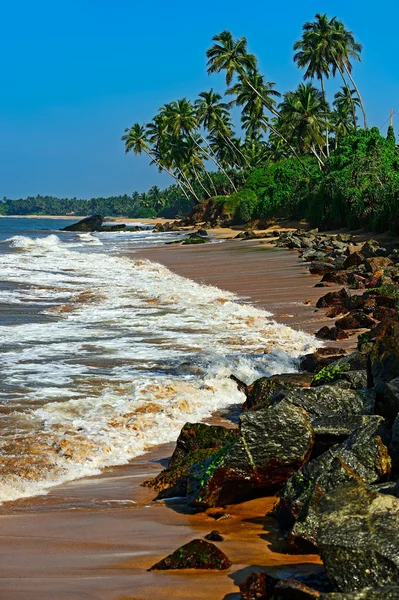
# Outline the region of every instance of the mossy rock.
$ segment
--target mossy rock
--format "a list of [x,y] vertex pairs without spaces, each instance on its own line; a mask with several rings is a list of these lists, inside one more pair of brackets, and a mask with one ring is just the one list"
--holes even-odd
[[218,547],[211,543],[200,539],[195,539],[179,548],[169,555],[151,567],[148,571],[157,570],[194,569],[219,570],[227,570],[232,564],[228,558]]

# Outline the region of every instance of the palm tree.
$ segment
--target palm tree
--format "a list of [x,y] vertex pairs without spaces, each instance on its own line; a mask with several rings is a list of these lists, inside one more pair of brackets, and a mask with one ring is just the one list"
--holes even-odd
[[[248,74],[257,70],[257,64],[255,56],[247,53],[247,41],[244,36],[235,41],[230,31],[225,30],[212,38],[215,43],[206,53],[208,60],[207,64],[208,74],[226,71],[226,84],[230,86],[235,75],[241,77],[243,82],[245,81],[262,100],[267,108],[274,116],[280,116],[274,108],[251,83]],[[269,125],[271,131],[284,139],[293,154],[302,165],[307,173],[310,173],[296,151],[283,136],[283,134]]]
[[344,70],[349,78],[352,85],[355,90],[359,100],[361,110],[363,114],[364,124],[364,128],[368,130],[367,118],[363,102],[358,88],[352,76],[352,65],[351,60],[353,59],[359,62],[361,61],[360,54],[362,50],[362,46],[360,43],[356,42],[352,31],[347,30],[343,22],[335,19],[332,24],[332,38],[334,42],[332,50],[337,68]]
[[[289,92],[285,94],[282,103],[279,105],[281,118],[281,126],[286,133],[286,135],[296,143],[302,152],[312,152],[319,162],[320,167],[324,167],[324,163],[319,154],[326,158],[323,148],[324,142],[324,134],[327,122],[328,106],[324,99],[323,94],[310,83],[305,84],[301,83],[295,92]],[[318,148],[319,153],[315,149]]]
[[159,156],[159,151],[150,147],[145,127],[136,122],[131,128],[125,128],[125,134],[121,138],[125,143],[125,153],[132,151],[135,155],[139,155],[144,152],[150,159],[151,163],[155,163],[158,167],[160,171],[164,171],[174,178],[177,183],[186,195],[186,192],[183,186],[184,186],[192,193],[188,186],[182,183],[173,172],[173,171],[164,164],[162,164],[160,154]]
[[352,108],[360,106],[360,101],[356,94],[356,89],[351,89],[347,86],[342,86],[340,91],[337,92],[334,97],[333,105],[337,110],[342,108],[346,112],[352,111],[353,120],[352,123],[356,130],[357,120],[356,114],[353,114]]
[[280,97],[280,93],[274,89],[275,82],[265,82],[263,76],[257,71],[252,70],[244,77],[239,75],[239,82],[226,90],[226,95],[235,95],[236,97],[230,104],[230,106],[242,106],[242,122],[245,130],[255,137],[262,131],[266,131],[266,119],[264,113],[265,104],[273,108],[277,105],[274,97]]
[[[317,78],[320,82],[321,89],[325,102],[326,96],[324,83],[324,79],[328,79],[330,75],[330,64],[328,59],[327,46],[326,41],[328,38],[330,27],[330,23],[326,15],[316,14],[316,24],[304,23],[302,38],[294,43],[294,62],[296,62],[299,68],[306,68],[303,78],[304,80]],[[329,153],[329,145],[328,141],[329,135],[327,126],[326,131],[326,140],[327,156]]]
[[[173,135],[183,135],[191,138],[205,154],[208,159],[212,160],[215,164],[229,180],[235,191],[236,189],[233,182],[220,163],[216,159],[205,138],[199,133],[199,123],[196,109],[192,103],[185,98],[166,105],[161,109],[161,113],[165,120],[166,126]],[[206,148],[203,148],[196,137],[194,137],[194,133],[199,135],[201,139],[205,144]]]
[[335,147],[336,149],[341,139],[345,137],[351,133],[355,130],[351,113],[350,109],[344,104],[340,103],[336,104],[334,102],[335,106],[335,110],[331,112],[330,117],[330,121],[333,127],[335,134]]
[[233,135],[230,111],[228,109],[228,104],[221,102],[222,96],[212,89],[208,92],[201,92],[198,99],[195,102],[199,123],[213,136],[213,142],[209,145],[214,153],[218,157],[218,161],[225,166],[229,167],[237,161],[234,160],[227,166],[225,162],[220,160],[218,154],[215,150],[215,139],[219,139],[223,143],[229,145],[231,150],[239,153],[245,161],[245,157],[232,141]]

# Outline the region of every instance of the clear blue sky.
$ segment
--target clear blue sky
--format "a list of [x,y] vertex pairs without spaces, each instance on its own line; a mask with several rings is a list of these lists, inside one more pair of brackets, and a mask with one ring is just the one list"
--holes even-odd
[[312,19],[317,11],[342,18],[364,47],[361,65],[355,65],[354,75],[363,96],[371,125],[382,126],[392,106],[399,112],[399,56],[398,37],[399,5],[393,0],[377,3],[367,0],[305,1],[292,0],[271,3],[264,0],[217,0],[192,3],[181,0],[113,0],[10,0],[1,4],[0,69],[0,195],[13,198],[40,193],[62,196],[92,197],[143,191],[155,184],[166,186],[170,180],[148,166],[146,159],[125,156],[121,138],[124,128],[136,121],[148,122],[163,103],[185,96],[195,98],[198,92],[211,88],[223,89],[222,76],[208,77],[205,68],[205,50],[210,46],[212,35],[228,28],[235,34],[247,36],[250,50],[258,56],[262,71],[282,92],[296,87],[302,76],[292,61],[292,44],[300,35],[303,22]]

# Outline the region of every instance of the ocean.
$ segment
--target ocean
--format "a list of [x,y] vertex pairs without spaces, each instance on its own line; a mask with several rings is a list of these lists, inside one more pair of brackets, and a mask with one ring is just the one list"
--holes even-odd
[[164,244],[180,237],[175,233],[131,232],[77,233],[58,231],[75,220],[40,218],[0,218],[0,502],[46,493],[51,486],[100,472],[109,466],[124,464],[158,444],[175,440],[184,422],[209,418],[214,412],[241,402],[245,399],[230,377],[231,373],[248,383],[261,376],[297,370],[297,356],[314,350],[317,344],[313,337],[275,322],[270,313],[243,302],[234,294],[181,277],[160,264],[139,257],[139,249]]

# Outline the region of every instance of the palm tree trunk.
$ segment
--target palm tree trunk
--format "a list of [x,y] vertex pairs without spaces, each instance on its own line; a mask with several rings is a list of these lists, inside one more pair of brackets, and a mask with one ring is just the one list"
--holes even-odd
[[318,161],[320,169],[321,170],[323,170],[325,166],[323,162],[317,153],[315,148],[314,146],[310,146],[310,149],[311,151],[314,155]]
[[354,88],[355,89],[360,102],[361,112],[362,110],[364,121],[364,129],[367,130],[368,128],[367,119],[365,110],[364,106],[360,93],[356,84],[353,78],[352,77],[350,72],[345,62],[343,64],[345,71],[347,74]]
[[195,191],[190,182],[186,176],[183,172],[179,167],[176,167],[177,170],[180,175],[181,178],[184,179],[185,183],[184,185],[187,187],[190,192],[195,198],[197,201],[197,203],[200,203],[200,201],[198,197],[195,192]]
[[207,199],[211,197],[211,195],[201,181],[199,176],[195,168],[194,169],[194,173],[197,181],[206,194],[206,198],[204,199]]
[[[326,122],[326,150],[327,156],[328,158],[330,154],[329,147],[329,133],[328,122]],[[325,104],[326,102],[326,95],[325,90],[323,77],[321,76],[320,78],[320,82],[323,96]]]
[[[197,131],[201,138],[209,149],[210,153],[208,152],[203,148],[202,149],[206,154],[207,158],[208,158],[214,162],[214,163],[217,167],[225,176],[228,179],[232,186],[235,192],[237,192],[237,190],[233,182],[229,176],[223,168],[221,164],[220,165],[214,156],[214,154],[207,141],[197,129]],[[190,133],[189,135],[190,137],[199,148],[201,148],[201,147],[193,137]]]
[[[276,135],[282,139],[287,145],[295,157],[299,162],[302,166],[307,174],[310,175],[310,173],[306,166],[301,159],[295,149],[279,131],[274,128],[269,123],[268,125],[269,129]],[[279,118],[280,114],[272,107],[269,104],[250,82],[245,76],[245,74],[242,74],[246,82],[251,88],[261,99],[270,112]]]
[[188,186],[182,182],[168,169],[163,165],[152,155],[148,151],[144,149],[144,151],[151,160],[152,161],[158,166],[160,170],[163,170],[172,177],[173,177],[177,184],[179,185],[180,189],[184,192],[183,186],[187,187],[189,190],[194,196],[198,203],[200,202],[199,198],[196,195],[193,189],[190,190],[189,186]]
[[[332,54],[336,66],[340,74],[345,86],[349,89],[350,93],[350,87],[347,82],[341,67],[334,54]],[[357,131],[356,116],[356,111],[355,107],[351,93],[348,94],[350,95],[352,111],[353,119],[353,120],[355,131]]]

